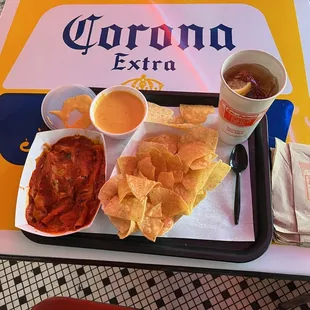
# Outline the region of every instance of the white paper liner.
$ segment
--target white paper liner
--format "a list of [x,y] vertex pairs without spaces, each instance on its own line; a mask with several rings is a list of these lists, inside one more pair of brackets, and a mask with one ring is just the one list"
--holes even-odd
[[[214,190],[208,193],[206,198],[196,207],[190,216],[183,216],[164,237],[175,238],[181,238],[226,241],[255,241],[254,233],[252,199],[250,175],[250,166],[242,173],[241,180],[241,208],[239,224],[235,226],[233,209],[234,205],[235,175],[232,170],[220,185]],[[164,133],[174,133],[182,135],[184,130],[177,129],[162,125],[157,124],[145,123],[137,130],[130,140],[117,141],[106,137],[106,141],[108,152],[108,173],[117,174],[115,163],[119,156],[134,155],[138,144],[145,135],[150,135]],[[107,217],[101,212],[99,212],[92,226],[85,231],[91,233],[116,234],[116,230]],[[219,141],[217,149],[218,158],[228,163],[229,157],[233,147]],[[218,116],[216,112],[216,114],[209,116],[205,126],[216,128]],[[243,144],[248,152],[248,141]],[[179,109],[174,108],[176,116],[178,113]],[[134,235],[142,235],[139,232]]]

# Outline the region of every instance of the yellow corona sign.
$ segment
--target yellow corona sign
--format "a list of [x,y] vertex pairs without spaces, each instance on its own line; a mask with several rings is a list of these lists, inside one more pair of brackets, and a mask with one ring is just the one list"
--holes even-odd
[[288,139],[303,143],[310,143],[310,100],[296,15],[293,0],[271,1],[267,0],[211,1],[143,1],[47,0],[43,1],[27,0],[20,0],[15,14],[8,8],[14,4],[9,1],[2,17],[2,22],[9,26],[6,38],[0,37],[0,42],[4,42],[0,56],[0,186],[1,207],[0,229],[14,229],[14,216],[17,190],[24,162],[35,135],[44,124],[41,118],[40,107],[45,93],[50,89],[60,85],[71,84],[81,84],[91,87],[106,87],[117,84],[129,85],[139,89],[204,92],[219,92],[219,71],[222,61],[233,52],[245,49],[259,49],[267,51],[280,59],[284,64],[288,72],[289,82],[281,97],[294,103],[295,110]]

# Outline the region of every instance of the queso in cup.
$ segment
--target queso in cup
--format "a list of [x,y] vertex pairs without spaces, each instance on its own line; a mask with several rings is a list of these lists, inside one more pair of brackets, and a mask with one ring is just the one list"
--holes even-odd
[[236,144],[241,143],[248,139],[277,96],[282,92],[286,85],[287,79],[286,70],[280,61],[273,56],[263,51],[257,50],[245,50],[230,55],[224,62],[221,68],[221,79],[219,109],[219,138],[224,142],[228,144]]
[[94,99],[90,108],[90,117],[93,124],[99,131],[108,136],[118,139],[125,139],[132,135],[145,120],[148,112],[148,107],[147,100],[141,92],[129,86],[114,86],[106,89],[99,93]]

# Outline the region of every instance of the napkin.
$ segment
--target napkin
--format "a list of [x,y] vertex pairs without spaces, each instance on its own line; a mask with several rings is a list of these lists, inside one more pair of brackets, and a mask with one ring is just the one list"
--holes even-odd
[[287,144],[276,138],[276,146],[273,155],[272,184],[272,192],[274,223],[275,241],[279,243],[289,244],[293,244],[310,247],[310,146],[301,144],[293,143]]

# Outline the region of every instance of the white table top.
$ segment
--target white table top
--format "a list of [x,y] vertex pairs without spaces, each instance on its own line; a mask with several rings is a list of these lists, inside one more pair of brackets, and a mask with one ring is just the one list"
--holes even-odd
[[138,254],[122,252],[86,249],[46,245],[37,244],[27,239],[21,232],[5,231],[0,231],[1,247],[0,251],[2,255],[17,256],[23,256],[23,259],[27,260],[27,256],[45,259],[50,262],[54,258],[69,259],[88,260],[86,264],[90,264],[89,260],[99,261],[106,262],[125,264],[128,263],[138,264],[137,268],[143,268],[143,264],[152,265],[170,266],[172,269],[180,267],[190,268],[194,273],[194,268],[214,269],[219,270],[229,271],[233,274],[239,272],[246,274],[253,272],[278,274],[293,275],[297,278],[301,276],[310,276],[310,265],[309,261],[310,255],[310,248],[302,248],[290,246],[271,245],[265,254],[259,258],[251,262],[245,263],[232,263],[182,258],[143,254]]

